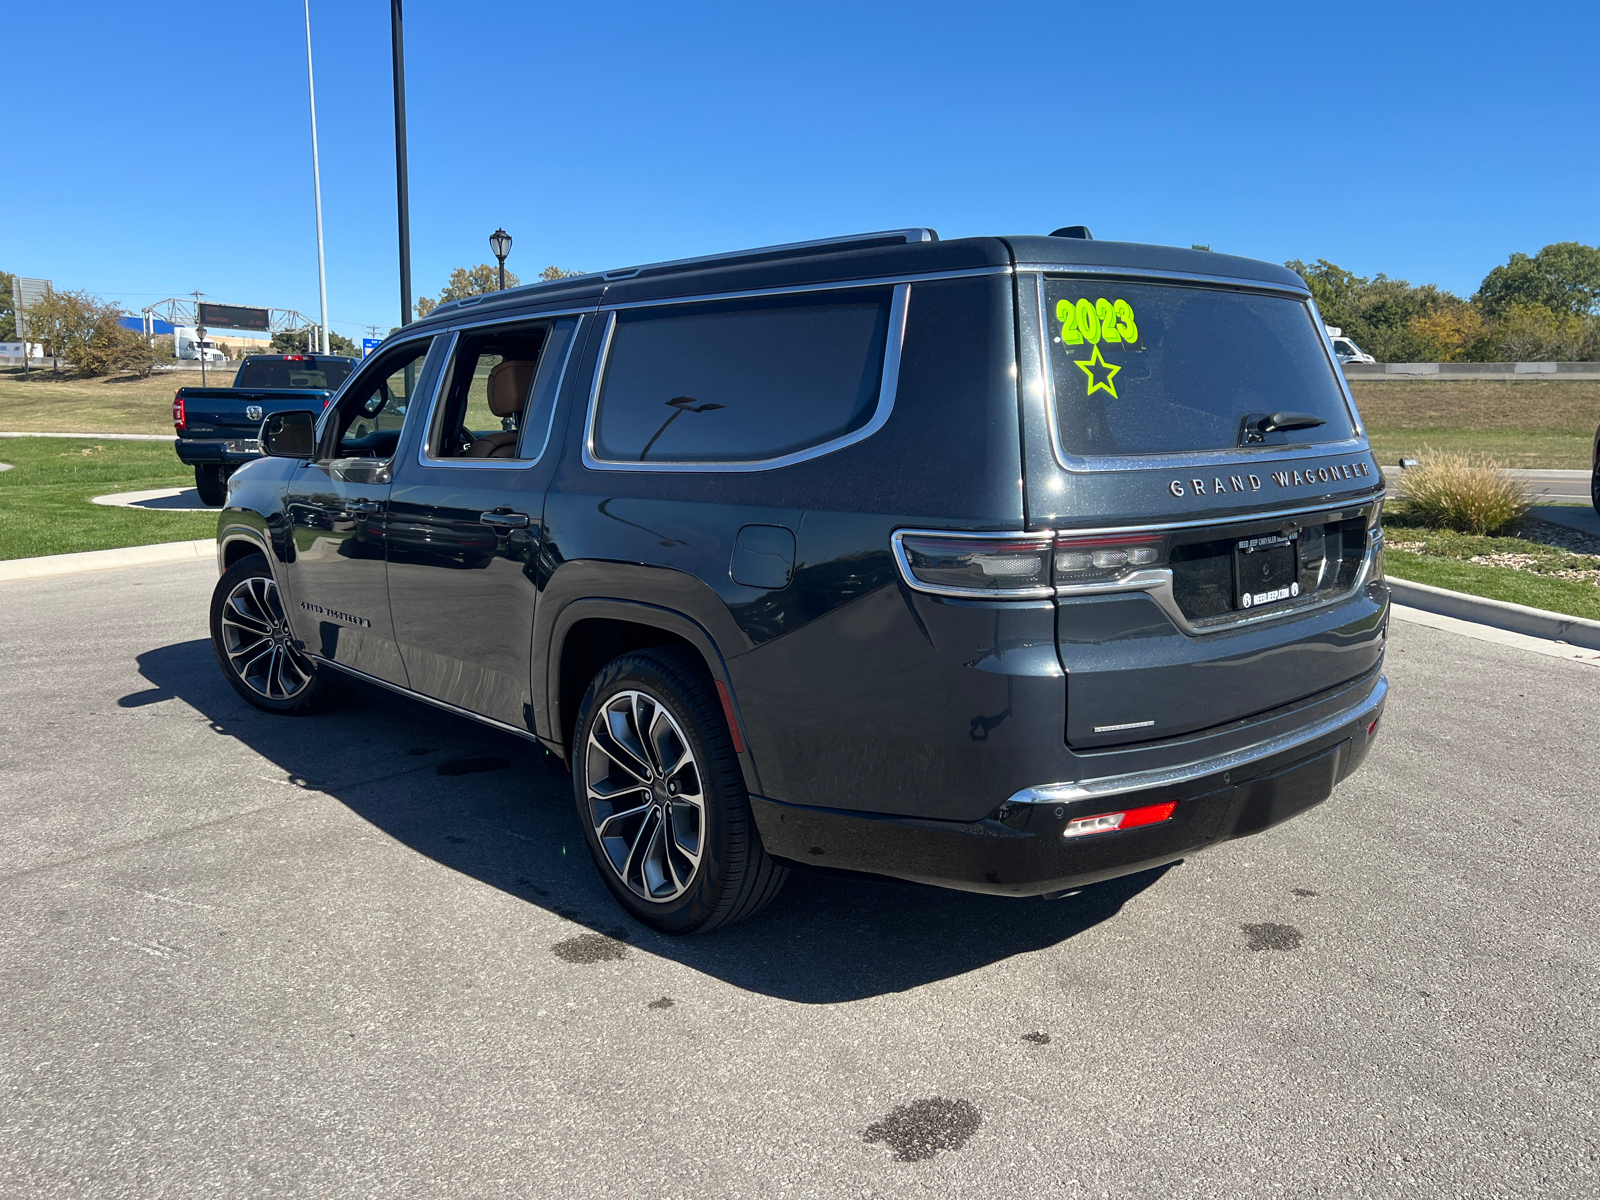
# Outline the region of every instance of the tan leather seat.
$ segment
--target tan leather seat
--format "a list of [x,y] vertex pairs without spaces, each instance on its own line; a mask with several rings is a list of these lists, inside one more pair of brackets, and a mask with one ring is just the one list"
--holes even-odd
[[[505,360],[491,369],[487,382],[487,401],[492,415],[502,418],[522,415],[535,372],[536,362],[531,360]],[[464,457],[483,458],[514,458],[519,432],[515,430],[495,432],[476,439],[465,452]]]

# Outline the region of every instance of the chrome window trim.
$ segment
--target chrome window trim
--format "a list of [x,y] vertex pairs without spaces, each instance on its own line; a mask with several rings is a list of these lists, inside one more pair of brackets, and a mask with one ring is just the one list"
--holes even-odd
[[[440,468],[506,470],[526,470],[538,464],[549,447],[558,403],[553,403],[538,454],[530,458],[499,459],[435,458],[429,452],[434,420],[454,367],[462,328],[480,328],[487,325],[534,323],[549,316],[553,322],[563,316],[577,316],[579,323],[566,349],[555,384],[557,402],[582,328],[582,319],[593,312],[592,307],[579,310],[554,314],[538,314],[506,320],[482,322],[451,330],[448,353],[429,402],[427,423],[418,446],[417,463],[424,468]],[[529,391],[537,384],[538,371]],[[521,436],[526,432],[519,430],[519,449]]]
[[605,312],[642,308],[838,290],[892,286],[952,279],[1012,274],[1012,267],[1003,265],[938,272],[903,274],[708,293],[676,295],[656,299],[602,303],[598,310]]
[[607,322],[594,372],[588,402],[582,446],[582,463],[589,470],[606,471],[701,472],[754,472],[782,468],[820,457],[868,439],[887,423],[895,403],[911,285],[907,282],[894,283],[878,401],[870,421],[857,430],[811,447],[773,458],[741,461],[632,462],[599,458],[594,449],[598,402],[607,371],[619,309],[691,302],[707,299],[731,299],[765,295],[786,294],[881,286],[882,281],[858,282],[778,289],[747,293],[732,293],[716,297],[691,297],[643,304],[607,306]]
[[891,548],[904,582],[913,590],[927,594],[964,599],[1016,600],[1047,599],[1054,596],[1056,589],[1050,585],[1006,590],[933,585],[917,579],[911,568],[902,543],[905,537],[931,537],[949,540],[1036,540],[1048,551],[1056,535],[1054,530],[978,532],[931,529],[897,529],[891,535]]
[[1275,283],[1244,277],[1172,271],[1158,269],[1100,265],[1032,263],[1017,263],[1014,269],[1019,274],[1032,272],[1056,275],[1124,278],[1133,281],[1144,278],[1167,282],[1189,282],[1218,285],[1277,293],[1303,300],[1311,297],[1309,290],[1301,286]]
[[[1072,473],[1092,473],[1097,471],[1187,469],[1209,466],[1249,465],[1267,460],[1291,462],[1369,452],[1367,437],[1343,373],[1333,356],[1321,317],[1308,292],[1264,287],[1257,289],[1276,293],[1310,306],[1310,317],[1316,325],[1328,362],[1336,377],[1355,435],[1348,439],[1305,446],[1262,447],[1258,449],[1183,451],[1164,454],[1138,454],[1083,456],[1066,453],[1061,439],[1050,353],[1050,328],[1044,291],[1046,271],[1034,263],[1017,271],[1035,270],[1033,296],[1040,351],[1038,388],[1044,400],[1051,450],[1059,467]],[[1200,282],[1248,285],[1249,281],[1219,277],[1187,275],[1171,272],[1132,272],[1123,270],[1098,272],[1137,282],[1141,277],[1167,282]],[[1080,273],[1076,269],[1053,268],[1048,274],[1069,275]]]
[[1104,800],[1127,794],[1184,783],[1223,772],[1235,771],[1317,740],[1373,714],[1384,704],[1388,690],[1387,677],[1380,674],[1372,689],[1358,702],[1308,725],[1234,751],[1218,754],[1176,766],[1068,782],[1037,785],[1015,792],[1006,803],[1018,805],[1055,804]]

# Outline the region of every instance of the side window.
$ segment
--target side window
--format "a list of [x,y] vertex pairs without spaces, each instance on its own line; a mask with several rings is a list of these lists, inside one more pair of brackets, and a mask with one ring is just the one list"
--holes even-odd
[[538,459],[544,449],[562,371],[579,319],[566,316],[553,322],[469,331],[460,335],[446,385],[429,433],[428,453],[435,459]]
[[618,311],[593,421],[593,454],[609,462],[750,462],[773,458],[834,440],[869,424],[879,402],[893,291],[882,288]]
[[340,397],[337,413],[337,457],[392,458],[431,340],[426,339],[398,348],[361,373]]

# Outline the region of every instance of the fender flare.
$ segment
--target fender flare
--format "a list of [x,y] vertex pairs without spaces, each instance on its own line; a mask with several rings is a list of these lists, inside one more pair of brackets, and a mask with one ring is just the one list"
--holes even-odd
[[611,597],[581,597],[565,603],[554,618],[546,650],[544,682],[547,728],[538,732],[547,745],[557,746],[564,756],[567,749],[560,732],[564,726],[561,698],[560,664],[568,634],[575,625],[586,619],[609,619],[653,627],[681,638],[696,648],[706,664],[730,722],[742,772],[748,791],[761,795],[759,776],[750,749],[734,688],[721,651],[712,635],[698,622],[683,613],[648,602]]

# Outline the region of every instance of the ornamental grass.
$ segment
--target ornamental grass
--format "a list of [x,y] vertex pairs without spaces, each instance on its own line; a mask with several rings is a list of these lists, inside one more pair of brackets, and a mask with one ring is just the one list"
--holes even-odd
[[1527,514],[1531,500],[1529,490],[1514,478],[1500,461],[1488,456],[1426,451],[1418,464],[1404,471],[1399,482],[1407,523],[1477,535],[1493,535],[1510,528]]

